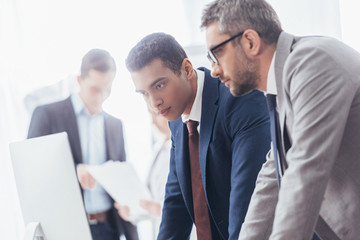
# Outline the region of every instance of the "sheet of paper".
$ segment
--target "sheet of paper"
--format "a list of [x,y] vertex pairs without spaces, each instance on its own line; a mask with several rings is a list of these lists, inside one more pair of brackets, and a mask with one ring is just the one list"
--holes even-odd
[[96,180],[108,193],[115,201],[122,205],[127,205],[130,209],[130,219],[135,222],[141,218],[149,216],[147,212],[142,208],[140,206],[138,201],[142,199],[151,200],[151,195],[149,191],[145,185],[139,177],[132,164],[128,162],[108,161],[102,165],[92,166],[88,166],[88,171]]

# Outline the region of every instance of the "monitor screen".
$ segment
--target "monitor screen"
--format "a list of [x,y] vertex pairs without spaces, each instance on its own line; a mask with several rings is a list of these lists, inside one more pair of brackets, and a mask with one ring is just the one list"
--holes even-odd
[[18,194],[25,225],[26,226],[33,222],[39,222],[44,233],[45,239],[52,240],[92,240],[90,230],[84,207],[79,184],[76,175],[76,171],[70,148],[67,134],[63,132],[55,134],[34,138],[12,143],[10,143],[10,151]]

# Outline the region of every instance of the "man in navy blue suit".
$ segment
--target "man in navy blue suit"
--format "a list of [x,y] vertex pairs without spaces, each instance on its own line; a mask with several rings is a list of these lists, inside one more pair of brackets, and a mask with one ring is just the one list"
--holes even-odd
[[[166,194],[163,208],[162,219],[158,239],[188,239],[193,225],[195,223],[198,240],[205,239],[237,239],[240,229],[245,217],[258,173],[265,160],[265,156],[270,147],[269,120],[265,98],[263,93],[256,90],[245,96],[237,98],[233,97],[225,86],[217,79],[211,77],[209,70],[204,68],[194,69],[184,50],[173,37],[164,33],[154,33],[145,37],[132,48],[126,60],[126,65],[131,75],[137,92],[142,94],[149,107],[166,117],[170,124],[172,144],[170,162],[170,170],[166,187]],[[195,122],[199,125],[195,134],[198,138],[194,144],[189,135],[188,122]],[[197,163],[198,178],[195,177]],[[205,211],[200,211],[205,205]],[[192,154],[195,148],[196,155]]]

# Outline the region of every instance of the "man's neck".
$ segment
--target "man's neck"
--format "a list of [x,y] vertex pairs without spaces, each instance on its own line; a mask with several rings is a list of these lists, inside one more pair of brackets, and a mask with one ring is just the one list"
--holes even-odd
[[261,57],[262,58],[259,62],[259,71],[260,77],[259,90],[266,92],[267,90],[267,84],[269,71],[274,54],[276,49],[276,45],[270,45],[265,48],[263,53]]
[[190,115],[191,110],[196,97],[197,91],[197,74],[195,69],[192,71],[194,71],[193,76],[191,78],[191,87],[192,91],[191,104],[188,104],[188,105],[183,114],[186,115]]
[[102,106],[98,107],[94,107],[86,103],[86,100],[85,102],[81,94],[79,92],[79,96],[82,101],[87,112],[90,116],[92,116],[101,112],[102,110]]
[[102,108],[98,109],[100,108],[92,109],[88,107],[87,108],[85,104],[86,109],[91,117],[92,116],[93,116],[101,112],[102,110]]

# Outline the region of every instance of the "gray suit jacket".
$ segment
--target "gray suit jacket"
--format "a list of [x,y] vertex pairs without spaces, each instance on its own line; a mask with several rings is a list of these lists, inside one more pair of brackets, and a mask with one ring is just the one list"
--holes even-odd
[[[30,138],[62,132],[67,132],[72,153],[75,165],[83,162],[78,127],[76,117],[70,97],[65,100],[40,106],[34,110],[30,124],[28,134],[28,138]],[[108,114],[105,114],[104,124],[105,124],[106,155],[108,160],[112,160],[125,161],[126,159],[122,124],[120,120]],[[125,235],[127,239],[138,239],[136,227],[129,223],[122,220],[117,213],[116,209],[112,208],[112,217],[114,225],[118,232]]]
[[285,154],[286,158],[285,168],[280,192],[277,187],[274,163],[272,153],[268,153],[268,159],[259,174],[256,186],[245,221],[242,227],[239,239],[290,239],[295,240],[311,239],[314,229],[321,239],[359,239],[360,233],[360,54],[337,40],[325,37],[295,37],[284,32],[280,35],[277,45],[275,61],[275,70],[278,100],[279,115],[283,139],[287,131],[291,146]]

